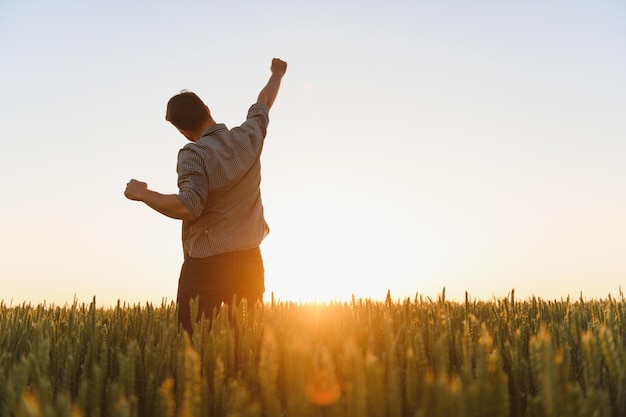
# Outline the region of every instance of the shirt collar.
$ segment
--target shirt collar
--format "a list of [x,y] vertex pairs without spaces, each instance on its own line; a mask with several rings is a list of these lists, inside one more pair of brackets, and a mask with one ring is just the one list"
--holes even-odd
[[225,124],[221,123],[217,124],[217,123],[213,125],[204,130],[201,134],[199,138],[203,138],[202,137],[211,135],[214,132],[218,130],[226,129],[226,128]]

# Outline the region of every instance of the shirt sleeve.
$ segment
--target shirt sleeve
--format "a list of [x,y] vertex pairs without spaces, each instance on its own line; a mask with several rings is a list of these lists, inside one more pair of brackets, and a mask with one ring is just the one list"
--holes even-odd
[[177,197],[184,206],[197,218],[202,214],[208,197],[208,181],[204,170],[201,156],[187,145],[178,152],[177,170],[178,176],[178,184],[179,192]]
[[242,125],[235,129],[244,131],[251,137],[257,137],[264,140],[269,122],[269,107],[263,103],[256,103],[249,108],[246,121]]

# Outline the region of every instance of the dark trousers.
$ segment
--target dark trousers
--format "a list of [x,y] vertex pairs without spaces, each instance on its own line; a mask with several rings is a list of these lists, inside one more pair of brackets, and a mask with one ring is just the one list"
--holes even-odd
[[[200,318],[203,312],[209,321],[212,317],[214,308],[219,308],[222,303],[231,303],[235,294],[238,300],[247,299],[248,305],[252,305],[258,301],[262,301],[264,290],[264,268],[261,253],[259,247],[247,250],[230,252],[204,258],[196,258],[186,257],[182,266],[178,286],[177,302],[178,306],[178,321],[188,333],[192,335],[192,322]],[[199,297],[198,317],[191,317],[190,301]]]

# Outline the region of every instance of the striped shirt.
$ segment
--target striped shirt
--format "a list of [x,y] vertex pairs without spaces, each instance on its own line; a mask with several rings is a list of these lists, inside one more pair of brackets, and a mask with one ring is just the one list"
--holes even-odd
[[260,189],[261,175],[260,157],[269,121],[269,108],[264,104],[258,103],[251,106],[248,112],[247,119],[241,126],[229,129],[223,124],[216,124],[205,130],[197,141],[186,144],[179,152],[177,164],[179,200],[197,219],[182,221],[182,242],[185,255],[196,258],[203,258],[226,252],[237,251],[257,247],[269,232],[269,228],[264,218]]

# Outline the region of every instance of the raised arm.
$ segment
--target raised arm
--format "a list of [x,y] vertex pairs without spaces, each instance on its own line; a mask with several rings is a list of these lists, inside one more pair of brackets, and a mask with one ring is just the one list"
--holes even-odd
[[281,81],[287,69],[287,63],[277,58],[273,58],[271,66],[271,75],[268,82],[259,94],[257,102],[266,104],[270,108],[271,108],[277,96],[280,87]]

